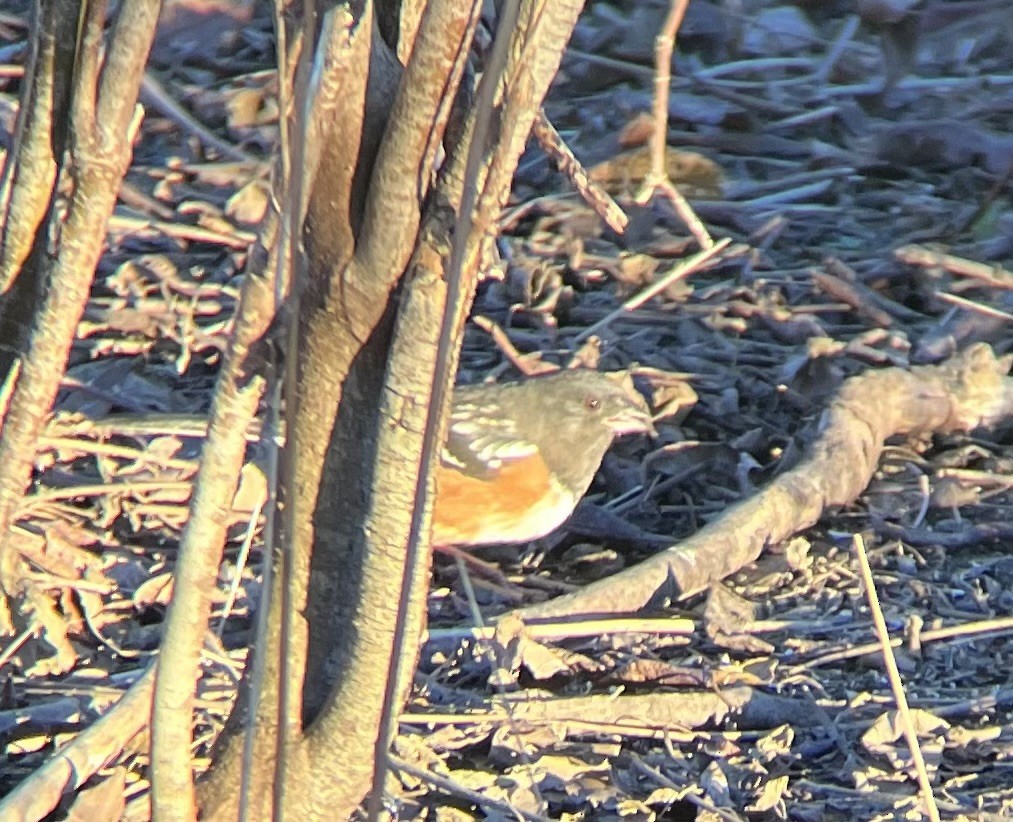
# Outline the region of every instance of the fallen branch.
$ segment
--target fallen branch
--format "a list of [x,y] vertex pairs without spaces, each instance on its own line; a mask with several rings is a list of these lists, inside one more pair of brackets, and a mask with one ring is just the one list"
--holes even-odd
[[[605,694],[571,697],[532,698],[528,696],[497,696],[486,703],[487,715],[478,710],[463,717],[476,725],[483,721],[498,724],[506,720],[535,727],[558,726],[561,737],[594,736],[620,734],[626,737],[664,739],[677,728],[683,730],[719,727],[733,716],[737,730],[767,729],[787,723],[802,728],[827,722],[827,715],[815,703],[804,704],[793,698],[768,694],[747,685],[737,685],[708,691],[696,690],[671,691],[619,696]],[[440,717],[426,713],[401,715],[402,724],[439,724]],[[456,722],[462,716],[452,715]]]
[[516,611],[525,621],[635,612],[688,595],[754,561],[767,546],[778,543],[817,522],[827,508],[851,504],[864,489],[875,471],[886,439],[897,434],[945,433],[992,425],[1013,414],[1013,379],[1008,375],[1013,355],[997,357],[988,345],[978,344],[939,366],[921,366],[910,369],[890,368],[866,373],[848,380],[822,419],[820,436],[802,463],[778,477],[759,493],[739,503],[691,537],[614,576],[595,582],[576,592]]
[[155,668],[153,663],[111,709],[13,789],[0,803],[0,818],[32,820],[44,818],[55,810],[67,792],[78,789],[108,763],[116,758],[131,739],[147,728],[150,715]]

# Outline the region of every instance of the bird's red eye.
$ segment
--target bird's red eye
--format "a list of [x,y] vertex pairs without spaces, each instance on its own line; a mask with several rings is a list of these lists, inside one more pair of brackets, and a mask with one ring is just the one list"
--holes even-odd
[[591,411],[597,411],[601,405],[600,399],[596,396],[592,395],[587,395],[584,400],[584,404],[585,408]]

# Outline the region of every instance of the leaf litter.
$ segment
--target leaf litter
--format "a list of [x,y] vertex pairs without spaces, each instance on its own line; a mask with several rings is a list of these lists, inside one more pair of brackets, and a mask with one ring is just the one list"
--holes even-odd
[[[535,547],[490,547],[477,553],[502,571],[501,583],[438,561],[430,597],[430,636],[395,750],[404,766],[391,781],[404,817],[698,818],[894,818],[922,813],[910,752],[890,691],[849,541],[862,533],[939,812],[946,818],[1002,819],[1013,812],[1007,765],[1013,699],[1005,664],[1013,626],[1009,426],[890,438],[863,494],[823,510],[818,523],[776,541],[710,589],[676,599],[680,586],[658,587],[641,616],[622,613],[633,589],[621,574],[696,533],[800,464],[830,403],[851,376],[938,363],[978,341],[1008,353],[1013,220],[1010,204],[1009,41],[1002,3],[860,4],[856,11],[757,2],[736,16],[719,5],[693,0],[678,38],[670,99],[668,171],[715,236],[731,246],[633,311],[616,310],[697,250],[665,202],[636,206],[652,86],[653,41],[667,4],[588,4],[545,112],[563,140],[630,217],[623,236],[608,229],[537,150],[522,161],[508,213],[503,277],[483,286],[465,339],[463,380],[563,366],[573,351],[608,370],[634,365],[659,414],[659,441],[619,444],[569,527]],[[199,449],[200,427],[177,422],[205,413],[263,193],[264,153],[275,141],[269,21],[256,16],[192,62],[165,60],[152,87],[233,151],[228,157],[168,104],[150,105],[141,137],[17,537],[49,595],[34,603],[37,632],[8,645],[6,787],[38,768],[52,747],[95,721],[154,650]],[[203,756],[232,704],[258,594],[260,485],[254,448],[236,508],[214,624],[222,643],[209,657],[198,737]],[[473,626],[465,581],[484,620],[584,591],[596,579],[618,612],[536,622],[504,617],[492,631]],[[120,790],[82,795],[77,809],[144,817],[143,746],[125,747],[110,782]],[[819,470],[850,476],[864,455],[841,448]],[[980,400],[1008,404],[1008,377]],[[7,27],[7,43],[23,42],[24,30]],[[241,559],[252,533],[253,562]]]

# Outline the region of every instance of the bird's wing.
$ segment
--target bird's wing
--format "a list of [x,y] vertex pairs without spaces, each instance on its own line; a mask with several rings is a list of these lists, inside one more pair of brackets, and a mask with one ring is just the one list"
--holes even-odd
[[469,472],[482,474],[495,473],[505,463],[533,455],[538,451],[537,446],[525,440],[520,434],[514,421],[479,403],[457,400],[452,409],[447,442],[443,454],[443,462]]

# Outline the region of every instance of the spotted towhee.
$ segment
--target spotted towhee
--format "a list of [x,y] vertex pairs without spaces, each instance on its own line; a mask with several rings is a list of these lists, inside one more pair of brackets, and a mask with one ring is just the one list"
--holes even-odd
[[566,520],[588,488],[607,450],[618,435],[654,432],[650,411],[627,373],[605,374],[584,369],[531,378],[522,382],[456,388],[453,398],[448,438],[436,476],[432,543],[438,549],[486,544],[527,542],[544,536]]

